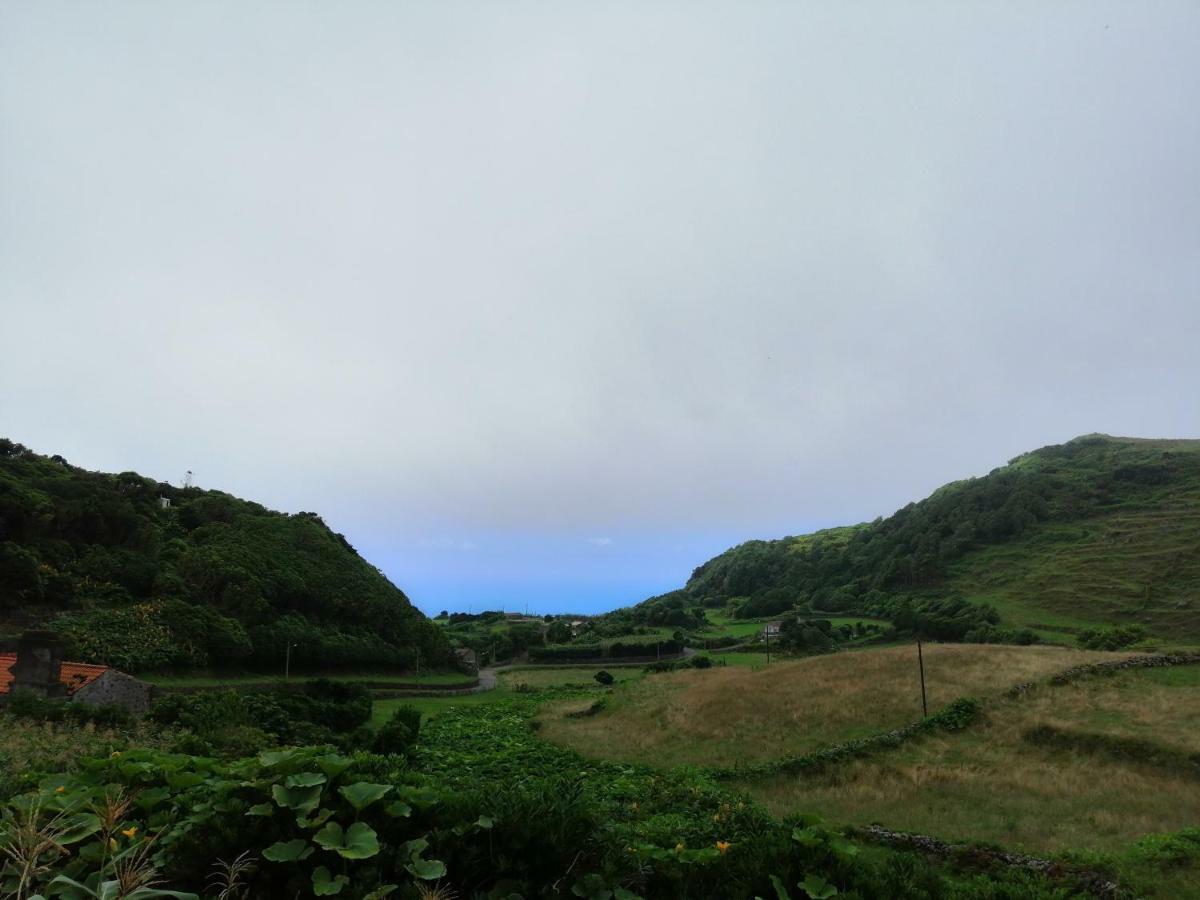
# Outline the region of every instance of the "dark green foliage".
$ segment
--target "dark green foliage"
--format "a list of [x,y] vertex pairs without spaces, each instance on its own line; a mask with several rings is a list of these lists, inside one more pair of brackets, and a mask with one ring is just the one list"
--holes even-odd
[[1086,649],[1113,651],[1130,647],[1146,638],[1146,629],[1137,625],[1126,625],[1097,629],[1085,629],[1079,632],[1076,637],[1079,646]]
[[611,673],[601,670],[593,676],[595,681],[601,685],[605,686],[609,686],[613,684],[615,680]]
[[[1200,494],[1200,441],[1143,441],[1092,435],[1023,455],[986,476],[948,484],[921,501],[873,522],[772,541],[748,541],[697,567],[685,588],[604,617],[605,623],[658,621],[669,613],[683,620],[714,606],[731,606],[740,619],[779,615],[791,610],[820,613],[871,613],[887,617],[895,604],[912,603],[900,630],[953,640],[1031,642],[1034,633],[1001,628],[994,611],[972,619],[960,609],[923,609],[919,600],[963,604],[962,597],[946,597],[945,585],[956,562],[978,550],[1032,538],[1051,525],[1078,522],[1119,511],[1161,510],[1174,502],[1184,513]],[[1164,576],[1185,579],[1183,597],[1200,587],[1194,556],[1184,554]],[[1147,587],[1146,602],[1161,586]]]
[[[443,629],[445,634],[455,646],[473,649],[481,661],[489,664],[510,659],[529,648],[539,647],[545,642],[542,623],[538,621],[511,621],[503,611],[486,611],[479,614],[455,613],[448,617],[449,625]],[[566,638],[570,638],[570,628],[566,625]]]
[[529,649],[529,658],[531,662],[560,662],[585,661],[599,658],[603,655],[601,647],[597,644],[574,644],[563,646],[533,647]]
[[[901,848],[873,847],[811,819],[778,820],[697,770],[660,771],[591,761],[538,739],[529,725],[537,706],[524,700],[446,711],[430,722],[412,759],[361,753],[343,756],[318,748],[271,751],[231,761],[134,749],[80,761],[75,771],[42,778],[33,797],[8,801],[6,818],[23,808],[42,809],[47,819],[60,809],[82,809],[119,791],[136,800],[109,834],[95,817],[84,817],[64,842],[73,852],[48,851],[33,886],[43,890],[57,873],[81,880],[94,877],[111,839],[120,853],[154,833],[155,862],[166,888],[204,892],[215,859],[230,860],[247,851],[260,861],[248,875],[248,897],[283,900],[341,886],[340,896],[364,898],[386,885],[404,885],[396,896],[415,896],[415,881],[439,882],[464,897],[690,897],[699,900],[776,895],[774,884],[796,896],[822,896],[835,887],[840,897],[909,900],[1045,900],[1066,895],[1042,877],[1000,870],[974,876]],[[1186,837],[1152,849],[1164,858],[1176,859],[1188,850]],[[12,875],[6,859],[0,859],[0,880]]]
[[829,620],[810,620],[798,621],[793,616],[782,621],[781,629],[777,644],[780,649],[800,653],[817,653],[832,652],[838,648],[838,640],[834,635],[833,627]]
[[529,652],[530,660],[536,662],[556,662],[582,661],[603,658],[621,659],[654,658],[660,656],[674,656],[680,654],[683,649],[682,641],[668,640],[648,642],[615,642],[607,646],[598,644],[578,643],[562,646],[530,647]]
[[990,605],[972,603],[960,598],[930,598],[918,599],[902,597],[877,601],[867,605],[871,613],[891,620],[897,633],[942,641],[962,641],[970,643],[1012,643],[1025,644],[1037,642],[1037,636],[1028,630],[1016,631],[999,628],[1000,616]]
[[193,752],[216,752],[231,754],[254,751],[274,743],[334,743],[346,746],[358,740],[357,731],[370,719],[371,701],[368,691],[356,685],[317,680],[296,689],[245,691],[230,690],[167,694],[156,701],[149,716],[154,722],[188,730],[194,737]]
[[637,606],[616,610],[590,622],[591,629],[600,637],[612,637],[634,633],[638,627],[655,627],[666,626],[689,630],[702,629],[706,624],[706,620],[694,597],[685,589],[650,598]]
[[416,748],[421,726],[421,712],[410,705],[401,705],[395,710],[390,718],[375,734],[371,745],[373,752],[385,754],[411,755]]
[[314,513],[280,514],[220,492],[178,488],[127,472],[116,475],[83,471],[6,441],[0,459],[0,603],[28,618],[63,617],[60,623],[74,657],[134,670],[229,666],[281,669],[288,641],[295,643],[291,659],[298,668],[401,666],[449,664],[449,645],[440,631],[411,606],[406,597]]
[[714,665],[713,660],[707,655],[698,654],[693,656],[678,659],[657,661],[644,667],[643,671],[650,674],[662,673],[690,669],[708,669]]
[[29,691],[19,690],[11,693],[0,709],[16,717],[37,721],[57,723],[88,724],[110,728],[121,728],[130,726],[134,719],[127,709],[116,706],[98,706],[47,699]]

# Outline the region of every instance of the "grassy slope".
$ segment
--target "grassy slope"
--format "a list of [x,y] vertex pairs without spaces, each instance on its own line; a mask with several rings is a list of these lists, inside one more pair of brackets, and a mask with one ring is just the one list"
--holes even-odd
[[1098,624],[1143,623],[1158,635],[1186,640],[1200,638],[1200,486],[1187,487],[1155,509],[1135,508],[1071,523],[1045,523],[1017,541],[971,552],[953,565],[945,587],[970,599],[992,603],[1006,620],[1016,625],[1076,627]]
[[946,837],[997,843],[1042,854],[1070,849],[1117,851],[1146,833],[1193,827],[1200,818],[1200,782],[1194,773],[1142,765],[1135,759],[1116,760],[1033,745],[1021,738],[1025,730],[1042,723],[1084,732],[1145,739],[1190,753],[1200,752],[1200,667],[1169,670],[1134,670],[1057,687],[1046,686],[992,709],[982,726],[957,734],[937,735],[884,756],[855,762],[824,773],[774,779],[743,785],[776,813],[814,812],[839,821],[860,824],[883,822],[890,827]]
[[[1148,486],[1134,497],[1096,516],[1038,523],[1016,540],[972,550],[951,564],[943,586],[948,592],[994,605],[1008,624],[1036,628],[1047,638],[1057,629],[1137,622],[1163,638],[1186,641],[1200,638],[1200,478],[1182,477],[1165,484]],[[1200,455],[1200,440],[1162,440],[1110,438],[1104,459],[1074,473],[1082,493],[1086,478],[1096,471],[1158,459],[1165,453],[1195,457]],[[1012,468],[1035,468],[1047,465],[1034,453],[1014,460]]]
[[[645,678],[616,691],[606,711],[590,718],[567,719],[551,704],[543,717],[543,735],[588,755],[649,765],[676,764],[732,765],[741,762],[758,762],[806,752],[920,719],[921,703],[915,647],[903,646],[774,663],[752,667],[735,666],[678,672]],[[929,645],[925,654],[928,699],[931,711],[965,695],[986,696],[1085,661],[1121,656],[1044,647],[1025,648],[983,645]]]
[[[1200,818],[1200,781],[1188,764],[1150,766],[1135,755],[1123,757],[1054,748],[1025,740],[1025,731],[1043,723],[1074,732],[1140,740],[1187,755],[1200,752],[1200,666],[1126,671],[1051,688],[1045,676],[1083,659],[1121,658],[1129,654],[1096,654],[1059,648],[933,645],[927,659],[933,705],[970,691],[989,700],[984,719],[964,732],[934,734],[890,752],[799,776],[774,776],[737,785],[778,815],[817,814],[838,824],[880,824],[957,841],[978,841],[1045,856],[1071,851],[1109,853],[1115,870],[1145,897],[1200,898],[1200,878],[1192,865],[1170,865],[1133,848],[1146,836],[1192,828]],[[579,700],[552,702],[542,710],[540,735],[594,757],[634,763],[728,763],[740,759],[769,759],[827,744],[913,719],[918,709],[911,648],[896,647],[819,657],[755,669],[691,671],[649,677],[617,687],[606,711],[590,718],[567,719],[563,713],[580,708]],[[1029,680],[1040,682],[1032,691],[1012,699],[1005,688]]]
[[[874,582],[887,593],[962,597],[995,605],[1007,626],[1033,627],[1045,638],[1085,626],[1142,623],[1161,641],[1184,642],[1200,639],[1200,440],[1154,440],[1093,435],[1024,455],[984,477],[944,485],[926,500],[879,522],[831,529],[772,542],[752,541],[729,550],[698,568],[686,588],[696,601],[708,597],[735,600],[749,592],[728,589],[732,583],[764,590],[777,585],[801,602],[816,585],[799,588],[787,579],[786,560],[810,554],[816,546],[824,557],[847,560],[846,566],[832,565],[830,589],[849,581]],[[877,583],[886,559],[862,564],[863,550],[929,510],[924,531],[909,532],[897,547],[902,570],[923,537],[938,549],[964,520],[980,525],[965,551],[953,551],[940,576],[920,586]],[[1008,540],[989,540],[979,505],[986,495],[993,511],[1009,492],[1030,490],[1045,491],[1041,518]],[[855,547],[855,535],[867,541]]]

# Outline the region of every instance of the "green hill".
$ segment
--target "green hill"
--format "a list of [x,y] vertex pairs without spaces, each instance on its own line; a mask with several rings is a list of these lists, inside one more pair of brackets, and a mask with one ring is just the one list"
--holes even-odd
[[11,441],[0,439],[0,625],[10,632],[49,621],[69,640],[74,658],[114,664],[134,671],[175,667],[280,668],[289,642],[293,664],[302,668],[401,666],[444,663],[450,653],[445,638],[388,579],[313,513],[282,514],[218,491],[173,487],[128,471],[114,475],[81,470],[59,457],[40,456]]
[[1200,639],[1200,440],[1140,440],[1091,435],[1022,455],[985,476],[948,484],[923,500],[873,522],[772,541],[749,541],[697,567],[684,589],[647,601],[624,614],[652,621],[687,610],[731,606],[742,616],[773,615],[793,608],[881,615],[937,638],[982,640],[1031,639],[1028,629],[1045,636],[1097,625],[1139,624],[1161,639]]

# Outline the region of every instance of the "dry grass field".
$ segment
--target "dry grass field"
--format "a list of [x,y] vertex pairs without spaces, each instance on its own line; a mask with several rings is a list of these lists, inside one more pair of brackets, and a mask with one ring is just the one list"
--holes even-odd
[[[755,669],[733,667],[693,670],[651,676],[618,687],[607,710],[590,718],[572,719],[562,715],[572,704],[549,704],[541,716],[543,736],[593,757],[653,765],[729,765],[741,762],[759,762],[801,753],[917,720],[921,715],[916,646],[903,646],[781,662]],[[946,644],[925,646],[925,665],[930,712],[964,695],[983,697],[998,695],[1014,684],[1035,680],[1080,663],[1128,656],[1057,648]]]
[[1182,760],[1179,765],[1150,764],[1144,754],[1117,755],[1083,748],[1056,748],[1031,742],[1023,736],[1034,726],[1046,724],[1078,734],[1142,740],[1182,756],[1200,751],[1200,666],[1158,670],[1133,670],[1056,687],[1041,686],[1029,695],[992,705],[983,723],[963,733],[935,735],[890,753],[801,777],[778,777],[741,785],[776,813],[811,812],[839,822],[880,824],[954,839],[992,842],[1042,853],[1071,849],[1118,851],[1145,834],[1194,827],[1200,819],[1200,770]]

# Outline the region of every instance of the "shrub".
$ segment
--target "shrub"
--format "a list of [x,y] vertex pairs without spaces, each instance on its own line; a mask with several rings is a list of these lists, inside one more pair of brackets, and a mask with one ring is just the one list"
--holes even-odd
[[609,672],[602,670],[593,675],[594,680],[601,685],[608,686],[614,684],[615,678]]
[[410,756],[416,747],[420,731],[421,713],[411,705],[402,705],[395,710],[389,720],[376,732],[371,745],[372,750],[377,753]]
[[98,706],[44,698],[30,691],[20,690],[11,693],[4,710],[18,718],[44,722],[83,724],[92,724],[104,727],[127,727],[133,723],[133,716],[127,709],[115,706]]
[[361,729],[370,718],[371,702],[369,693],[361,686],[318,680],[298,690],[254,691],[223,690],[193,694],[167,694],[156,701],[150,713],[151,720],[160,724],[175,725],[192,732],[194,739],[188,746],[194,751],[230,755],[253,752],[271,743],[333,743],[348,747],[361,743]]
[[1139,625],[1125,625],[1098,629],[1085,629],[1080,631],[1077,636],[1077,642],[1080,647],[1087,649],[1113,651],[1129,647],[1144,639],[1146,635],[1146,629]]

